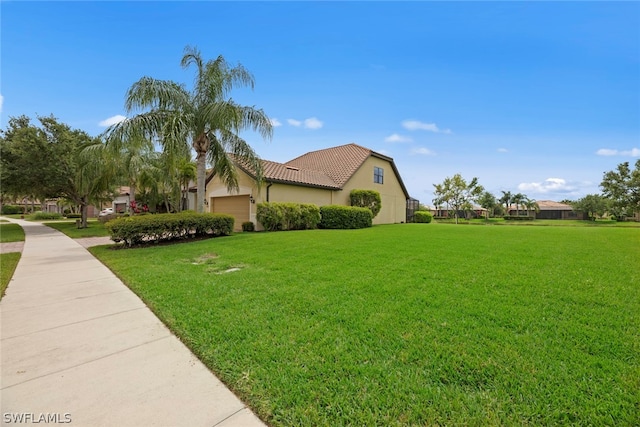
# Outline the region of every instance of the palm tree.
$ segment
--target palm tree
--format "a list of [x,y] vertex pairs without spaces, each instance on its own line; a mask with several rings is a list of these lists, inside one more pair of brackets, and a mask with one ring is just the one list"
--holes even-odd
[[180,211],[188,209],[188,197],[189,183],[197,178],[197,169],[196,164],[192,162],[190,158],[184,158],[179,161],[177,168],[177,172],[180,185],[180,192],[181,194],[179,208]]
[[516,193],[518,194],[513,195],[511,199],[511,202],[516,205],[516,216],[519,216],[519,208],[523,203],[525,201],[526,197],[525,195],[521,193]]
[[529,216],[529,211],[533,209],[536,213],[540,211],[540,209],[538,204],[535,199],[531,199],[525,196],[525,201],[524,199],[523,203],[527,210],[527,216]]
[[510,209],[512,198],[513,197],[511,192],[507,191],[502,191],[503,195],[499,200],[499,202],[505,205],[506,215],[510,215]]
[[183,85],[170,81],[144,77],[133,84],[126,94],[125,108],[128,114],[138,110],[146,110],[107,129],[106,133],[109,140],[126,142],[136,138],[141,138],[158,143],[165,153],[180,153],[189,143],[196,153],[197,177],[197,212],[204,212],[206,160],[213,165],[214,171],[227,186],[229,190],[238,189],[237,175],[231,156],[240,158],[261,177],[261,164],[257,155],[247,142],[238,135],[240,131],[249,129],[258,132],[264,139],[271,139],[273,130],[270,119],[261,109],[237,104],[227,96],[236,85],[254,87],[254,77],[241,65],[231,67],[222,56],[204,63],[199,50],[186,46],[181,63],[183,69],[195,64],[197,70],[193,89],[189,92]]

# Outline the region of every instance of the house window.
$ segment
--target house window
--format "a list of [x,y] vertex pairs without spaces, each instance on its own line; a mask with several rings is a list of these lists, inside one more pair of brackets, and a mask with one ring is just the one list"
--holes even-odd
[[382,168],[378,167],[374,167],[374,183],[384,184],[383,183],[384,170]]

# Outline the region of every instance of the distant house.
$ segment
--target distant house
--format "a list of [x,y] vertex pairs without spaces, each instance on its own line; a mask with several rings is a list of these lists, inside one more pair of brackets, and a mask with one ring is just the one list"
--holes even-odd
[[262,160],[263,172],[263,185],[258,189],[255,173],[245,164],[236,161],[239,188],[238,192],[229,192],[218,176],[213,173],[207,177],[205,196],[206,210],[219,213],[225,213],[235,216],[235,230],[240,230],[243,222],[252,221],[261,229],[256,217],[256,204],[262,202],[285,202],[312,203],[319,206],[328,205],[350,205],[350,191],[354,189],[376,190],[380,193],[382,201],[381,211],[374,219],[374,224],[399,223],[407,221],[407,202],[410,197],[392,158],[352,143],[345,145],[309,152],[284,163]]
[[[530,211],[530,215],[535,215],[535,219],[561,219],[584,220],[589,219],[586,213],[574,211],[572,206],[567,204],[548,200],[538,200],[537,203],[539,208],[539,212]],[[516,215],[516,209],[512,207],[509,212],[510,215]],[[526,208],[520,207],[519,212],[521,213],[526,212]]]

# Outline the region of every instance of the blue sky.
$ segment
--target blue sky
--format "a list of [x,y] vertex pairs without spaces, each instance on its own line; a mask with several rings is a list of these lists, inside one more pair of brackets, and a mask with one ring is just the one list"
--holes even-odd
[[185,45],[197,46],[208,60],[221,54],[232,63],[241,63],[255,75],[255,90],[239,89],[232,93],[233,100],[263,109],[276,125],[271,143],[250,132],[243,135],[264,159],[284,162],[305,152],[353,142],[393,157],[411,195],[431,205],[433,185],[458,172],[468,180],[475,176],[486,189],[499,196],[501,191],[521,192],[537,200],[575,199],[598,191],[603,173],[623,162],[640,159],[640,2],[13,2],[1,1],[1,127],[5,128],[9,116],[53,114],[68,125],[98,136],[104,129],[104,122],[124,114],[124,95],[130,85],[145,75],[191,85],[194,70],[179,67]]

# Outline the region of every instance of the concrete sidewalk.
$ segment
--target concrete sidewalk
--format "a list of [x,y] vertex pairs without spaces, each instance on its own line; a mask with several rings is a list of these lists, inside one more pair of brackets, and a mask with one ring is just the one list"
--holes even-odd
[[103,265],[78,243],[57,231],[37,223],[10,219],[24,228],[26,237],[21,259],[0,306],[1,334],[1,397],[2,425],[20,424],[16,421],[22,417],[23,425],[50,423],[68,423],[73,426],[264,426],[262,422],[201,363],[110,270]]

